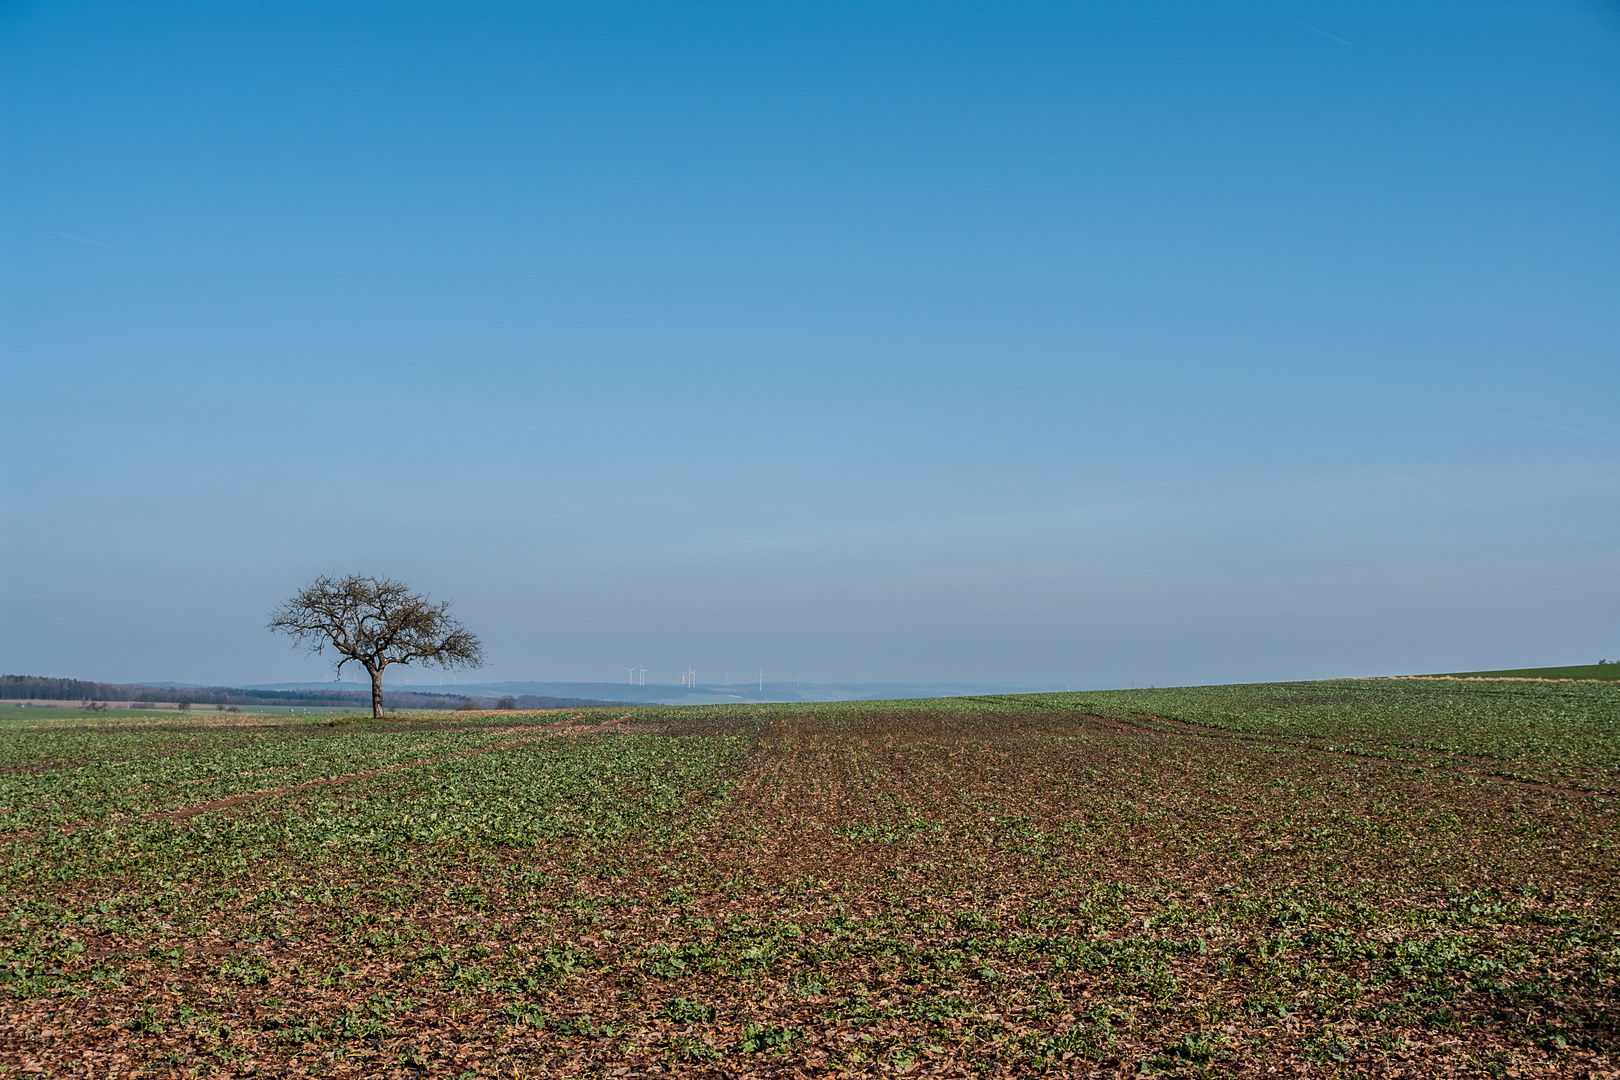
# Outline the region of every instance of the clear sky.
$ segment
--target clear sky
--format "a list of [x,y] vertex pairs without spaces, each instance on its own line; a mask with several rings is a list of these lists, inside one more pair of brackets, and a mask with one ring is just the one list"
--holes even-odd
[[0,7],[0,560],[0,668],[22,674],[243,683],[317,677],[327,669],[264,632],[269,609],[319,571],[391,573],[443,599],[488,643],[488,679],[620,680],[631,663],[670,683],[678,670],[816,681],[945,680],[1076,686],[1257,680],[1585,662],[1620,657],[1620,16],[1614,3],[415,4],[82,2]]

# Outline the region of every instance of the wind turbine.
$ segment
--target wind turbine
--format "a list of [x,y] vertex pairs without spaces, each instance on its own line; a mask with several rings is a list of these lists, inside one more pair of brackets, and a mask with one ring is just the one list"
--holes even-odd
[[763,690],[763,683],[764,673],[761,669],[758,674],[759,684],[759,689],[761,693]]
[[695,689],[697,684],[696,679],[697,672],[689,666],[687,674],[690,686]]
[[629,685],[635,685],[635,675],[637,670],[635,666],[631,666],[626,669],[629,673]]
[[640,685],[645,686],[645,676],[647,669],[644,667],[639,667]]

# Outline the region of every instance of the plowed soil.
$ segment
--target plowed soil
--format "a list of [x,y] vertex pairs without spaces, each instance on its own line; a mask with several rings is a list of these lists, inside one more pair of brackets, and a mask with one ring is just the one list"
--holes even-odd
[[[57,1076],[1139,1076],[1620,1077],[1620,954],[1615,799],[1577,786],[1505,781],[1463,752],[1420,765],[1143,716],[1138,721],[993,700],[984,703],[643,712],[628,723],[599,716],[523,728],[489,744],[143,814],[87,819],[78,830],[1,833],[11,867],[0,1003],[0,1069]],[[539,809],[556,828],[531,842],[493,839],[494,792],[522,793],[583,762],[601,771]],[[725,745],[710,772],[660,803],[689,752]],[[383,842],[406,807],[417,839]]]

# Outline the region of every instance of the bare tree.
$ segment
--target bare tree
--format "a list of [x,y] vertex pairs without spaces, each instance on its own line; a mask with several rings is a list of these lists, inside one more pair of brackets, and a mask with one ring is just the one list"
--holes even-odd
[[386,578],[352,575],[338,578],[324,574],[272,613],[268,629],[289,634],[311,652],[322,653],[330,645],[339,655],[335,670],[354,660],[371,676],[373,717],[383,716],[382,673],[390,664],[436,664],[447,669],[479,667],[482,663],[482,646],[479,639],[448,614],[449,602],[432,603],[424,596],[410,592],[405,584]]

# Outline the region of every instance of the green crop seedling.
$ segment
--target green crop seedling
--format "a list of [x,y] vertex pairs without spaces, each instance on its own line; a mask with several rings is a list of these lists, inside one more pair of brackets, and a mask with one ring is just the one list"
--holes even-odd
[[1604,1075],[1618,1068],[1620,683],[1362,680],[922,701],[666,708],[560,715],[456,714],[333,728],[324,716],[0,714],[0,1058],[65,1076],[104,1053],[147,1075],[562,1075],[733,1074],[782,1068],[814,1075]]

